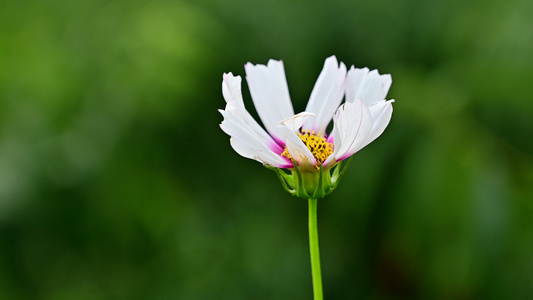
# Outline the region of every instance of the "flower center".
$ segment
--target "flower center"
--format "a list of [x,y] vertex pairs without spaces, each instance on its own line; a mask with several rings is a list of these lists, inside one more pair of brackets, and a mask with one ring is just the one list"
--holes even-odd
[[[298,133],[298,135],[303,142],[307,147],[313,155],[319,164],[322,164],[327,158],[327,157],[333,153],[333,144],[327,142],[326,138],[321,136],[320,134],[316,134],[315,131],[305,130],[301,133]],[[285,148],[281,155],[291,160],[293,160],[289,153],[286,147]]]

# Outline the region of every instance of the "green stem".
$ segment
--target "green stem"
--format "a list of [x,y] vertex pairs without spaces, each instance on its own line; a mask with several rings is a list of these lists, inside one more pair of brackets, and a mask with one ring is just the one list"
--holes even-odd
[[322,284],[319,251],[318,237],[317,226],[317,199],[308,199],[309,207],[309,237],[310,251],[312,274],[314,300],[322,300],[323,298]]

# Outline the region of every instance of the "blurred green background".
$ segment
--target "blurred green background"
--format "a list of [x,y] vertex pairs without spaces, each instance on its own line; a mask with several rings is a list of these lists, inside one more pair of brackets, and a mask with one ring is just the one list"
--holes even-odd
[[[221,93],[222,72],[244,76],[244,63],[266,63],[271,58],[283,60],[296,113],[303,110],[326,57],[333,55],[348,65],[365,66],[392,74],[393,84],[388,97],[396,99],[392,121],[383,136],[357,154],[337,191],[319,202],[319,226],[325,299],[526,299],[533,296],[533,2],[528,0],[450,1],[441,0],[313,1],[204,0],[196,1],[131,1],[5,0],[0,2],[0,299],[312,299],[307,233],[307,203],[284,192],[275,174],[254,161],[242,158],[231,149],[228,137],[217,127],[223,118],[216,110],[225,106]],[[246,106],[255,115],[246,84],[242,85]]]

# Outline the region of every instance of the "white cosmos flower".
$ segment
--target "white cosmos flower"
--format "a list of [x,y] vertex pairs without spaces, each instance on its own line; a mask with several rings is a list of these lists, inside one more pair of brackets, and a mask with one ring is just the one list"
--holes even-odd
[[[371,71],[367,68],[357,69],[352,66],[348,71],[343,63],[338,63],[334,55],[325,60],[324,66],[313,89],[305,111],[295,115],[293,110],[282,61],[270,60],[267,65],[254,65],[250,63],[245,64],[246,77],[254,105],[266,131],[251,116],[244,106],[241,90],[241,77],[228,72],[223,75],[222,89],[224,98],[227,104],[224,110],[219,110],[224,118],[220,126],[230,137],[231,146],[240,155],[260,162],[270,167],[290,169],[294,168],[293,161],[300,169],[309,171],[316,170],[321,166],[326,170],[352,155],[367,145],[383,133],[391,118],[393,100],[384,100],[392,83],[391,75],[380,75],[376,69]],[[334,123],[332,133],[325,132],[332,118]],[[341,103],[345,95],[345,103]]]

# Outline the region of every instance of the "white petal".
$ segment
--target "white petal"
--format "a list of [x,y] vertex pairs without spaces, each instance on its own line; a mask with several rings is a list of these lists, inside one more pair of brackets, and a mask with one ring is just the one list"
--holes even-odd
[[337,160],[348,152],[356,137],[362,122],[363,118],[364,105],[360,99],[354,103],[346,103],[340,107],[335,118],[334,126],[336,131],[336,136],[334,138],[334,158]]
[[316,115],[312,113],[308,112],[301,112],[301,113],[285,119],[281,122],[281,124],[287,126],[293,131],[298,131],[306,121],[308,119],[311,117],[316,117]]
[[372,119],[369,111],[361,100],[357,100],[353,103],[346,103],[339,108],[335,117],[333,134],[334,136],[334,152],[324,163],[327,165],[335,159],[335,161],[340,161],[352,155],[361,148],[372,128]]
[[358,92],[365,78],[369,71],[367,67],[359,69],[352,66],[351,67],[347,74],[346,87],[346,102],[353,102],[356,98]]
[[242,119],[225,110],[220,110],[221,114],[223,115],[224,119],[220,125],[221,129],[226,133],[231,136],[231,140],[232,146],[237,153],[245,157],[250,158],[275,167],[285,167],[290,166],[286,160],[282,158],[279,154],[271,150],[272,146],[268,143],[274,143],[264,139],[258,134]]
[[346,85],[347,93],[346,102],[352,102],[357,99],[363,99],[366,106],[369,106],[377,101],[385,99],[392,83],[391,76],[388,74],[380,75],[376,69],[369,72],[367,68],[361,69],[356,69],[352,66],[348,72]]
[[223,96],[227,104],[227,105],[231,105],[235,107],[238,113],[242,115],[245,110],[244,104],[242,96],[241,85],[241,76],[235,76],[231,73],[224,73],[223,76],[222,88]]
[[343,98],[346,76],[346,66],[341,62],[339,65],[335,56],[331,56],[325,60],[324,66],[311,93],[310,99],[305,110],[316,114],[316,118],[307,120],[304,126],[304,129],[313,130],[323,135],[325,132],[326,128],[340,104]]
[[270,60],[267,66],[263,65],[254,65],[248,62],[245,66],[246,76],[252,98],[258,114],[267,130],[274,138],[281,139],[281,135],[277,126],[281,120],[294,115],[294,113],[290,99],[288,88],[283,65],[281,61]]
[[280,131],[285,138],[285,145],[288,151],[291,156],[296,162],[298,166],[313,166],[316,164],[316,160],[313,155],[307,147],[296,133],[308,118],[314,115],[314,114],[307,112],[303,112],[296,115],[286,119],[282,121],[278,127]]
[[230,137],[230,143],[233,149],[240,155],[247,158],[255,160],[264,164],[279,168],[292,168],[293,164],[285,160],[278,155],[274,156],[273,157],[272,153],[266,152],[261,147],[257,147],[253,144],[235,137]]
[[235,76],[231,73],[223,75],[222,89],[224,98],[227,104],[225,110],[233,115],[234,117],[239,118],[251,129],[258,135],[276,152],[281,153],[283,150],[266,132],[249,113],[245,108],[243,101],[241,89],[241,76]]
[[330,143],[334,143],[333,151],[331,155],[323,162],[323,166],[329,167],[329,165],[335,163],[336,159],[335,158],[337,154],[341,149],[344,142],[345,136],[340,132],[339,127],[338,120],[340,112],[345,107],[345,103],[339,107],[334,117],[334,124],[333,129],[329,137],[328,138],[328,142]]
[[362,147],[367,145],[378,137],[382,134],[389,123],[392,115],[393,110],[392,103],[395,101],[393,100],[386,101],[384,100],[378,102],[371,106],[369,108],[373,121],[373,126],[371,132],[365,141]]
[[362,119],[357,133],[354,140],[351,145],[344,157],[340,157],[341,160],[346,158],[352,155],[357,152],[364,147],[364,144],[372,130],[373,122],[369,109],[365,105],[362,110]]

